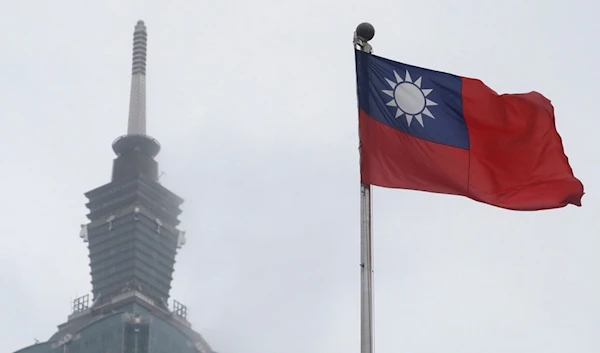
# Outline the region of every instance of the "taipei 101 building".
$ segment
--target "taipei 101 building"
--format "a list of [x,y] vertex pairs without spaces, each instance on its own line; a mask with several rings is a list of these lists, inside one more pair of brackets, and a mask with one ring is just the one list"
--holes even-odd
[[93,293],[73,300],[73,309],[66,322],[58,326],[58,331],[45,342],[38,342],[14,353],[215,353],[199,333],[195,332],[186,318],[188,308],[176,301],[169,302],[176,253],[185,243],[185,233],[178,229],[180,209],[183,200],[158,182],[158,165],[155,159],[160,150],[159,142],[146,134],[146,73],[147,31],[143,21],[138,21],[134,31],[131,91],[127,134],[116,139],[111,146],[115,154],[110,182],[86,193],[89,223],[81,226],[80,237],[88,245]]

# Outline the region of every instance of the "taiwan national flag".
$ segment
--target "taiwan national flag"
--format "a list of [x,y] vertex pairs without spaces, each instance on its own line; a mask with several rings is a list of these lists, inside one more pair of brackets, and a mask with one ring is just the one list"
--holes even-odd
[[549,100],[537,92],[499,95],[480,81],[399,63],[361,51],[355,50],[359,111],[360,159],[361,179],[362,183],[389,188],[400,188],[465,196],[481,202],[512,210],[536,210],[557,208],[572,204],[580,206],[584,186],[574,175],[564,152],[561,139],[556,129],[553,108]]

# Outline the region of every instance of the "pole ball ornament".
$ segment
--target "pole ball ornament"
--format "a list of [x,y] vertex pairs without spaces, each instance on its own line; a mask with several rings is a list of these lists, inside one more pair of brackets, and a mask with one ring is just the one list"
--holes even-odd
[[365,41],[369,41],[373,38],[375,34],[375,30],[373,26],[370,23],[364,22],[360,24],[359,24],[356,29],[356,34],[357,36]]

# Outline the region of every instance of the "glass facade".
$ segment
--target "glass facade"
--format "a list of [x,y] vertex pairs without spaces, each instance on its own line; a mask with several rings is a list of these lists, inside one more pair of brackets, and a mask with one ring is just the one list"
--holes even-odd
[[111,315],[93,322],[72,336],[70,341],[62,343],[42,343],[20,350],[14,353],[196,353],[200,352],[205,353],[212,352],[204,341],[195,342],[184,332],[180,330],[171,322],[138,309],[139,313],[133,314],[124,312]]

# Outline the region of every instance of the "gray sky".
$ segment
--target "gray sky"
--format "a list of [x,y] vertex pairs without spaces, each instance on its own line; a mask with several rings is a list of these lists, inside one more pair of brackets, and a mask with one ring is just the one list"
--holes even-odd
[[367,20],[376,26],[375,53],[398,61],[482,79],[498,92],[540,91],[554,102],[559,130],[575,173],[585,184],[584,206],[534,213],[510,212],[458,197],[377,188],[374,193],[375,247],[375,323],[377,352],[443,353],[600,352],[600,327],[598,233],[600,159],[594,149],[600,124],[597,111],[600,52],[598,45],[600,3],[595,0],[518,0],[393,1],[389,0],[215,1],[131,1],[5,1],[0,2],[0,124],[1,195],[0,300],[4,305],[0,328],[3,350],[12,351],[49,337],[70,312],[70,300],[91,290],[86,246],[78,236],[79,225],[86,221],[83,193],[109,181],[113,154],[109,144],[126,130],[133,26],[138,19],[145,19],[149,33],[148,86],[148,131],[162,143],[161,164],[163,184],[185,198],[182,228],[188,231],[188,243],[178,254],[172,296],[188,305],[192,324],[220,353],[359,353],[359,209],[356,99],[352,33],[357,23]]

